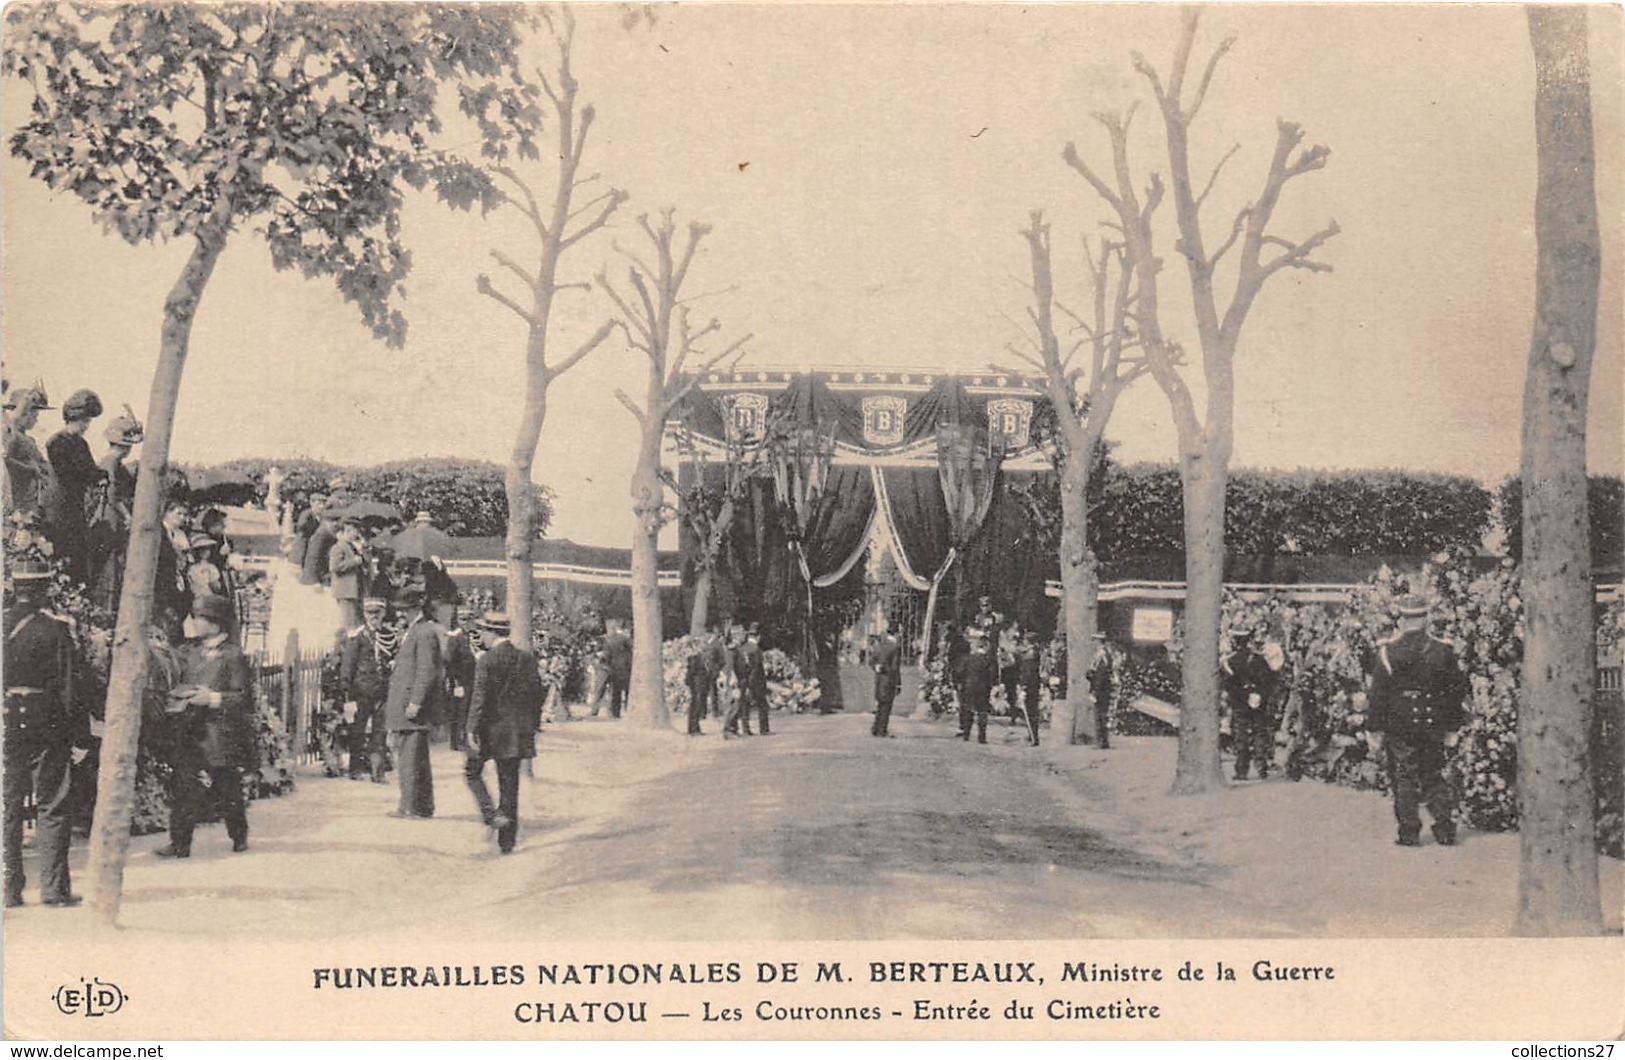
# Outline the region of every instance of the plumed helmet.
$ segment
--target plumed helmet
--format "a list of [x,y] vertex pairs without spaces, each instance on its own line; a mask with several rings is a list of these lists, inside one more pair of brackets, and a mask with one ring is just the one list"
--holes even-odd
[[30,408],[37,410],[50,410],[49,398],[42,384],[34,387],[19,389],[8,394],[5,403],[5,407],[25,411]]
[[103,406],[99,397],[93,390],[82,389],[73,393],[62,405],[62,414],[65,421],[71,422],[94,419],[102,414]]

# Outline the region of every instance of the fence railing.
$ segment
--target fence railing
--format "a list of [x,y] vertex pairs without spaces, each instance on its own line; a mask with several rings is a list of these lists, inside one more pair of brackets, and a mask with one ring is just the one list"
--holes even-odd
[[255,679],[264,698],[277,712],[288,735],[296,764],[305,765],[321,762],[323,757],[321,725],[322,695],[322,669],[327,652],[320,648],[301,648],[296,633],[292,633],[279,653],[257,652],[253,655]]

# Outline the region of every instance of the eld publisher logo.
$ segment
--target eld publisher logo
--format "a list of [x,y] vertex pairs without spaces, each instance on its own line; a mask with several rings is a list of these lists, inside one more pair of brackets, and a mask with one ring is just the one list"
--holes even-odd
[[100,1017],[117,1013],[128,998],[120,987],[97,978],[86,979],[81,978],[77,986],[65,984],[58,987],[52,998],[62,1014],[71,1016]]

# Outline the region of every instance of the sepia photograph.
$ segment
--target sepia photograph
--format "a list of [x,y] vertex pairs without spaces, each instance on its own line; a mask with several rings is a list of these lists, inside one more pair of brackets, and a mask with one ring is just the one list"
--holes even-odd
[[0,52],[0,333],[4,354],[4,1030],[9,1039],[1616,1038],[1625,1032],[1625,495],[1622,18],[1618,4],[603,3],[23,2],[5,7]]

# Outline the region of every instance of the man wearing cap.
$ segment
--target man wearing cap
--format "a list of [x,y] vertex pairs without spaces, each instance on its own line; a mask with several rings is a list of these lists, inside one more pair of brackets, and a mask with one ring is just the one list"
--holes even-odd
[[1231,737],[1235,752],[1234,777],[1238,780],[1248,780],[1252,764],[1256,759],[1259,780],[1267,779],[1274,756],[1273,733],[1270,715],[1270,706],[1279,684],[1279,670],[1271,666],[1264,652],[1267,630],[1259,628],[1245,634],[1245,647],[1227,654],[1221,661],[1221,681],[1231,709]]
[[380,709],[386,697],[390,663],[377,638],[387,609],[387,602],[378,598],[368,598],[362,603],[363,623],[347,631],[340,649],[340,693],[343,698],[349,757],[348,774],[353,781],[367,775],[375,783],[384,783],[385,722]]
[[394,742],[400,794],[399,807],[390,816],[405,818],[428,818],[434,815],[435,807],[428,737],[439,717],[445,680],[441,628],[425,612],[423,591],[410,585],[399,592],[395,606],[408,621],[391,672],[386,703],[386,723]]
[[91,390],[78,390],[61,407],[65,426],[47,442],[46,453],[51,465],[53,482],[46,501],[46,528],[58,555],[66,560],[68,574],[82,584],[90,581],[87,503],[99,486],[101,474],[84,437],[92,421],[104,411],[99,397]]
[[1448,846],[1456,843],[1455,799],[1444,773],[1448,748],[1454,745],[1465,718],[1463,704],[1471,690],[1451,645],[1432,636],[1428,630],[1428,604],[1423,598],[1412,596],[1400,600],[1398,634],[1380,643],[1368,695],[1366,729],[1373,752],[1386,750],[1389,773],[1392,779],[1399,846],[1420,846],[1421,821],[1418,804],[1425,801],[1432,819],[1432,832],[1438,844]]
[[71,765],[83,759],[90,744],[89,718],[79,702],[75,682],[74,644],[69,626],[44,611],[51,574],[45,562],[25,559],[12,564],[15,604],[4,612],[5,670],[3,790],[5,906],[22,906],[25,882],[22,854],[24,803],[33,795],[36,821],[35,849],[41,861],[41,902],[48,906],[71,906],[81,902],[71,891],[68,862],[71,827]]
[[[515,646],[509,638],[510,626],[506,614],[489,611],[478,623],[487,649],[478,660],[467,720],[465,778],[486,826],[494,830],[500,853],[511,853],[517,837],[519,777],[522,761],[535,757],[535,734],[539,726],[543,691],[534,655]],[[494,805],[483,775],[485,761],[495,761],[498,786],[498,800]]]
[[248,827],[242,781],[243,771],[255,767],[253,683],[247,658],[228,633],[234,618],[232,602],[223,597],[209,595],[194,599],[191,616],[199,639],[185,652],[180,680],[170,693],[169,712],[176,728],[170,783],[171,812],[169,845],[155,852],[161,858],[190,858],[195,827],[212,808],[218,811],[236,853],[248,850]]
[[19,389],[6,395],[5,410],[6,512],[39,513],[51,476],[50,465],[29,432],[37,425],[39,413],[51,409],[43,387]]

